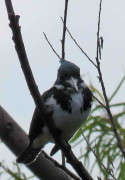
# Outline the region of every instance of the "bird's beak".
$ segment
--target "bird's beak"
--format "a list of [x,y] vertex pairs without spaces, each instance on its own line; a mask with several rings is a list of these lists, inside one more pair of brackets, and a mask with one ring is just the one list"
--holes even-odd
[[73,89],[77,92],[78,92],[77,81],[77,79],[76,79],[72,77],[71,77],[69,81],[70,84]]

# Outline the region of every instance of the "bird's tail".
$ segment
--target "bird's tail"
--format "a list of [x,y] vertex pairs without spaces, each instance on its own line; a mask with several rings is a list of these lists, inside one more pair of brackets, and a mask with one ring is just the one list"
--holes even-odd
[[38,157],[40,153],[42,147],[38,148],[32,148],[31,144],[29,144],[25,150],[20,154],[16,160],[16,162],[21,163],[27,164],[28,165],[34,162]]

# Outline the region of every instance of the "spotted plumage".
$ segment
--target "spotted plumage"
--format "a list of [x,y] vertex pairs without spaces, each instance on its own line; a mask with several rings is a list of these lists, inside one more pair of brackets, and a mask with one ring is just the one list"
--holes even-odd
[[[57,78],[52,88],[43,93],[42,97],[44,101],[48,113],[51,112],[52,118],[57,128],[61,131],[63,138],[67,141],[71,140],[70,139],[74,134],[86,120],[90,112],[92,104],[92,94],[90,90],[81,78],[80,75],[80,68],[74,64],[68,61],[62,59],[61,64],[58,70]],[[21,155],[17,158],[17,162],[22,163],[29,164],[33,162],[38,156],[40,152],[44,145],[50,142],[54,143],[54,139],[53,139],[44,123],[44,121],[40,115],[39,110],[35,109],[31,123],[29,133],[29,137],[30,141],[27,147]],[[51,152],[51,155],[55,154],[59,149],[57,145],[55,145]]]

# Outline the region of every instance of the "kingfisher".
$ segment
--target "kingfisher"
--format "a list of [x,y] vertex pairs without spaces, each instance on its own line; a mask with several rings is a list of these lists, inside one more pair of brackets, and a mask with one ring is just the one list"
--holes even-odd
[[[92,104],[92,93],[91,91],[85,83],[80,74],[80,68],[76,65],[73,63],[63,59],[61,59],[60,62],[61,64],[58,70],[57,77],[57,78],[54,84],[49,90],[45,91],[42,95],[43,100],[47,110],[47,113],[52,112],[51,115],[56,127],[60,130],[61,134],[65,141],[69,141],[86,120],[91,110]],[[29,142],[26,148],[18,157],[16,161],[19,163],[30,164],[34,162],[37,158],[40,153],[42,148],[49,142],[54,143],[54,140],[44,122],[44,120],[41,116],[39,111],[36,107],[35,109],[30,126],[29,133]],[[58,145],[55,144],[50,154],[51,156],[55,154],[59,149]]]

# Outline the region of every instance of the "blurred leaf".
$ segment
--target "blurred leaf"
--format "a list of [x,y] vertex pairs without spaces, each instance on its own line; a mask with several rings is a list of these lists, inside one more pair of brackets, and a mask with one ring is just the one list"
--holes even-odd
[[125,106],[125,102],[121,103],[111,104],[110,107],[114,107]]
[[115,90],[109,99],[109,103],[117,93],[119,90],[125,79],[125,75],[120,82]]
[[103,103],[105,102],[103,96],[99,91],[100,90],[96,89],[92,84],[90,87],[93,93],[97,94],[101,99]]
[[10,178],[7,180],[14,178],[12,179],[19,180],[27,180],[32,178],[35,176],[26,177],[26,175],[25,174],[21,172],[20,166],[18,164],[14,162],[13,164],[13,168],[14,170],[9,169],[11,168],[5,167],[4,162],[2,162],[1,161],[0,166],[4,171],[4,172],[0,174],[0,175],[5,173],[6,172],[9,176],[10,174]]
[[72,143],[78,139],[81,135],[81,131],[79,129],[70,141],[70,143]]

